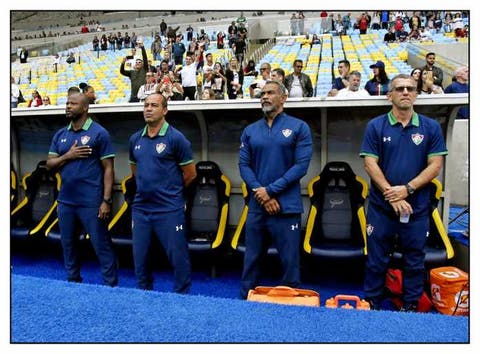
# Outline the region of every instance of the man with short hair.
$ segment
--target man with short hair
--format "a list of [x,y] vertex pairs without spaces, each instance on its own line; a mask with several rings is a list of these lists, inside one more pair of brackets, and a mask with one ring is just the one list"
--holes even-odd
[[426,64],[423,68],[429,71],[432,71],[434,82],[434,84],[443,88],[442,84],[443,80],[443,73],[442,69],[434,65],[435,63],[436,56],[434,52],[431,52],[427,53],[425,58],[426,60]]
[[114,176],[114,152],[109,133],[101,126],[88,117],[89,101],[87,95],[76,93],[68,96],[66,104],[66,118],[70,120],[69,125],[57,131],[52,140],[49,150],[46,166],[48,170],[59,170],[62,182],[58,198],[58,220],[68,282],[81,282],[79,251],[75,225],[78,220],[90,237],[95,252],[100,263],[104,284],[111,286],[116,286],[118,281],[117,276],[116,259],[113,249],[111,240],[107,232],[108,221],[111,211]]
[[259,261],[265,250],[265,243],[270,235],[281,259],[283,273],[281,284],[292,287],[298,287],[300,283],[300,242],[301,214],[303,210],[300,183],[300,179],[306,174],[312,155],[312,138],[310,129],[307,123],[284,113],[283,107],[287,97],[285,86],[276,81],[267,81],[261,92],[261,104],[264,117],[246,127],[242,133],[239,156],[239,166],[240,174],[251,194],[246,224],[245,251],[240,294],[241,298],[247,298],[249,290],[258,285],[259,271]]
[[195,100],[195,96],[197,88],[197,80],[196,76],[197,66],[198,62],[194,53],[187,53],[185,60],[185,65],[177,70],[175,70],[175,74],[176,73],[180,72],[182,85],[184,92],[183,96],[185,101],[188,97],[188,99],[192,101]]
[[176,36],[176,37],[172,47],[172,52],[174,59],[175,65],[182,65],[183,63],[183,56],[186,51],[186,50],[185,46],[181,40],[182,39],[181,35]]
[[260,72],[261,78],[257,79],[250,85],[249,89],[250,97],[253,98],[260,98],[261,93],[261,89],[263,88],[267,81],[271,79],[271,65],[267,62],[263,62],[265,63],[262,63],[260,68]]
[[148,60],[146,52],[143,43],[138,43],[139,47],[141,48],[143,60],[138,58],[136,59],[134,68],[130,71],[125,70],[126,57],[123,58],[120,68],[120,73],[124,76],[130,77],[131,85],[131,92],[129,102],[139,102],[139,99],[137,95],[139,88],[146,82],[145,77],[148,70]]
[[360,87],[361,81],[361,73],[357,71],[352,71],[347,77],[348,83],[348,87],[342,89],[338,91],[338,93],[335,97],[340,99],[349,98],[353,98],[370,97],[370,95],[365,89]]
[[440,125],[437,121],[415,112],[413,106],[417,96],[417,83],[411,75],[399,74],[390,81],[387,98],[392,104],[391,111],[371,120],[367,125],[360,153],[364,160],[365,169],[371,180],[367,218],[367,246],[368,252],[364,284],[365,297],[375,311],[381,308],[384,294],[385,278],[394,244],[397,240],[402,251],[403,273],[403,306],[401,310],[411,312],[416,311],[419,299],[424,291],[424,266],[426,241],[429,231],[430,197],[429,183],[437,176],[442,168],[444,156],[448,154]]
[[155,92],[157,87],[156,80],[155,76],[153,72],[150,71],[146,73],[146,83],[140,87],[137,96],[139,98],[140,102],[143,102],[146,98],[146,97]]
[[[454,74],[455,80],[450,85],[446,87],[444,93],[448,94],[451,93],[469,93],[469,70],[468,66],[462,66],[457,68]],[[462,119],[469,119],[469,105],[464,105],[458,110],[457,118]]]
[[312,83],[310,77],[302,72],[303,66],[303,61],[300,59],[296,59],[293,64],[293,68],[294,70],[292,74],[286,76],[285,81],[285,85],[289,93],[289,97],[313,97],[313,88]]
[[345,59],[346,60],[340,60],[338,63],[338,69],[340,76],[334,79],[332,86],[332,89],[329,91],[328,96],[336,96],[338,93],[338,91],[347,87],[348,87],[348,81],[347,76],[349,75],[350,69],[350,63],[349,61]]
[[167,100],[159,92],[150,95],[145,99],[143,113],[146,126],[132,135],[129,141],[129,158],[132,174],[135,179],[137,188],[132,207],[132,243],[134,264],[138,287],[147,290],[153,290],[153,278],[151,270],[148,266],[148,254],[151,247],[152,237],[156,236],[165,250],[169,261],[173,268],[174,274],[174,292],[179,293],[188,293],[191,283],[191,269],[186,234],[184,189],[196,178],[196,171],[193,159],[191,144],[182,133],[169,124],[165,119],[168,112]]

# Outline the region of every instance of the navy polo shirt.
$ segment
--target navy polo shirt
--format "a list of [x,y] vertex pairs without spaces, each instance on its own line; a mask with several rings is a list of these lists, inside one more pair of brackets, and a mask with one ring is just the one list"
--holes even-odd
[[191,144],[180,131],[171,126],[165,121],[157,136],[149,137],[147,133],[147,126],[130,137],[129,146],[129,163],[136,166],[136,181],[137,189],[132,208],[146,212],[171,212],[185,207],[183,172],[179,166],[187,165],[193,162]]
[[[239,157],[239,167],[241,176],[250,190],[263,186],[271,197],[276,197],[281,205],[281,213],[303,213],[300,186],[300,179],[306,174],[312,155],[312,139],[309,126],[303,121],[282,113],[276,116],[271,127],[269,127],[265,118],[257,121],[246,127],[242,133]],[[249,211],[259,213],[265,212],[264,208],[258,204],[255,198],[250,198]]]
[[60,172],[62,181],[58,201],[62,203],[75,206],[90,207],[97,207],[103,199],[103,181],[104,173],[101,160],[108,158],[114,158],[115,155],[109,134],[105,128],[88,118],[80,130],[74,131],[71,123],[66,127],[59,130],[53,137],[49,151],[49,155],[60,156],[68,152],[72,145],[77,141],[77,146],[90,146],[92,150],[92,154],[87,158],[71,160],[67,161],[61,168]]
[[[367,125],[365,134],[360,153],[360,157],[371,156],[377,158],[379,166],[388,182],[392,185],[404,185],[414,178],[427,167],[429,157],[437,155],[447,155],[446,145],[438,122],[425,116],[414,113],[408,125],[404,127],[395,118],[392,111],[388,113],[372,119]],[[412,205],[414,215],[424,215],[428,213],[430,203],[428,187],[416,191],[413,195],[407,197],[407,201]],[[381,191],[372,182],[369,198],[369,202],[391,212],[393,210],[390,204],[385,200]]]

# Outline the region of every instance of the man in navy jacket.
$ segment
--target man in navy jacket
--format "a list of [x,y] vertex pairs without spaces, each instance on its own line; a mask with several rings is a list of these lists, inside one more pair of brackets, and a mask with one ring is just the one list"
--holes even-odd
[[257,284],[259,272],[259,260],[265,248],[265,241],[270,235],[281,259],[283,270],[282,285],[296,287],[300,284],[299,253],[300,226],[303,209],[300,187],[300,180],[307,172],[312,155],[312,139],[309,126],[302,120],[289,116],[283,112],[283,105],[287,98],[286,89],[281,83],[274,81],[267,81],[261,92],[261,104],[264,117],[246,127],[242,133],[239,157],[239,167],[241,176],[251,194],[246,225],[246,247],[241,284],[241,297],[246,298],[249,290],[254,288]]

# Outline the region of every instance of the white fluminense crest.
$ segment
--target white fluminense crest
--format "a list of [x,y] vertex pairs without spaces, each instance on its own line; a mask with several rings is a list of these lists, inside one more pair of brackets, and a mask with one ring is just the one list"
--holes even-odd
[[156,150],[158,154],[160,154],[165,150],[166,146],[166,144],[162,143],[160,143],[156,145]]
[[283,135],[287,138],[291,135],[292,131],[291,129],[283,129],[282,131]]
[[418,133],[414,134],[412,134],[411,137],[412,141],[417,145],[421,144],[424,138],[424,135],[422,135]]
[[81,142],[84,146],[85,145],[90,141],[90,137],[86,135],[84,136],[82,136],[81,138]]
[[367,235],[370,236],[373,232],[374,228],[373,225],[369,224],[368,224],[366,228]]

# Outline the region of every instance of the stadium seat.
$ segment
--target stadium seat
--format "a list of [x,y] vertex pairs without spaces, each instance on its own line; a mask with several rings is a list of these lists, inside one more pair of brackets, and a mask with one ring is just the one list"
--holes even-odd
[[196,164],[197,175],[195,179],[189,186],[186,191],[186,215],[188,246],[190,251],[206,251],[218,248],[222,243],[224,237],[228,216],[231,185],[229,178],[222,173],[219,167],[215,162],[209,161],[201,161]]
[[366,219],[364,209],[364,205],[368,192],[368,186],[365,180],[354,173],[348,163],[339,161],[333,161],[326,164],[321,173],[309,182],[308,189],[311,205],[307,223],[303,249],[310,255],[331,259],[350,259],[361,258],[366,255]]
[[124,201],[118,212],[114,216],[108,226],[108,229],[113,243],[118,244],[132,244],[132,224],[131,207],[136,191],[136,182],[132,175],[128,175],[121,181],[121,188],[124,199]]
[[61,180],[59,174],[47,171],[46,166],[46,161],[42,160],[37,165],[36,169],[32,172],[25,175],[22,180],[22,184],[25,192],[25,197],[11,212],[11,236],[16,237],[22,237],[39,234],[56,218],[57,197],[60,189]]
[[[235,250],[244,253],[246,249],[245,242],[245,227],[247,219],[248,211],[248,205],[250,196],[248,190],[247,186],[243,181],[241,186],[244,202],[244,206],[241,213],[240,218],[233,236],[231,242],[231,247]],[[279,254],[276,248],[270,241],[267,250],[267,254],[274,255]]]
[[[426,188],[429,188],[430,192],[430,202],[431,206],[430,213],[430,228],[426,243],[425,256],[425,268],[430,269],[446,265],[454,256],[454,250],[446,231],[439,211],[438,206],[442,193],[442,185],[440,181],[436,179],[433,179]],[[400,246],[396,243],[394,251],[392,254],[392,261],[393,265],[401,265],[402,253]]]

